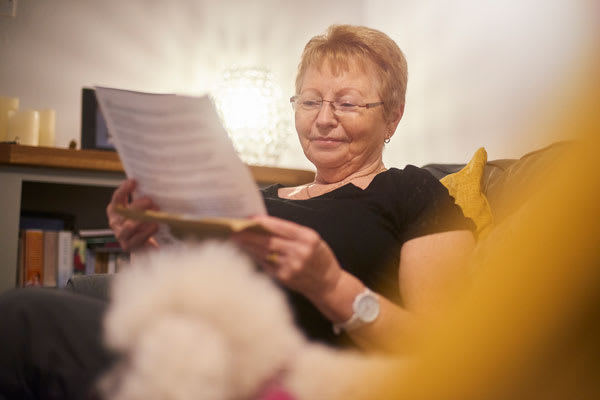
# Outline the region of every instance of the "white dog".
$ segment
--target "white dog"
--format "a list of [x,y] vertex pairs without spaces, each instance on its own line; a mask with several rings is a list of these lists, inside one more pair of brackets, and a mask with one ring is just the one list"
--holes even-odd
[[295,327],[284,295],[266,275],[256,270],[251,261],[236,248],[225,243],[210,242],[200,245],[182,245],[156,252],[135,260],[127,271],[117,274],[112,290],[112,303],[105,321],[105,338],[108,346],[122,355],[120,363],[101,380],[100,386],[105,398],[120,400],[139,400],[168,399],[261,400],[369,399],[370,387],[364,375],[378,376],[374,369],[396,366],[396,361],[379,358],[368,358],[356,352],[333,350],[325,346],[309,343]]

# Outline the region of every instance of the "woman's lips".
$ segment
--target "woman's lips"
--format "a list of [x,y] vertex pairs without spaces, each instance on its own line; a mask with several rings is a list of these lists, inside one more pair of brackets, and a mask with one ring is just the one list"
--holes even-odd
[[326,137],[317,137],[317,138],[310,139],[313,143],[324,146],[334,146],[346,142],[345,140],[341,139]]

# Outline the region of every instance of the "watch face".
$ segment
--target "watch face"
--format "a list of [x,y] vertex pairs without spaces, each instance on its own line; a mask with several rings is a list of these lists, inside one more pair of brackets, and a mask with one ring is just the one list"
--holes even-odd
[[356,313],[361,320],[368,323],[374,321],[377,317],[379,313],[379,303],[375,294],[369,293],[369,294],[362,296],[357,305],[356,309]]

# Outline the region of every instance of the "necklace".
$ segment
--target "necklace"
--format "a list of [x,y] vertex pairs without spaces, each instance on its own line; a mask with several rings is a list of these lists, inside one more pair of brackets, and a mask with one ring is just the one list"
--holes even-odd
[[[327,192],[332,191],[340,187],[357,179],[365,177],[371,175],[376,175],[381,172],[386,170],[386,167],[382,164],[377,170],[367,173],[350,177],[343,180],[339,182],[330,184],[323,184],[324,186],[328,186],[333,185]],[[317,182],[313,182],[306,185],[305,190],[308,200],[314,196],[310,194],[310,189],[318,184]]]

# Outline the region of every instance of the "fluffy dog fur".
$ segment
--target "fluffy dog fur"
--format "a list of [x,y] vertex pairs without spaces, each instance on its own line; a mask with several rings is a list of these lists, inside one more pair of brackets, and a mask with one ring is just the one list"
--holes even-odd
[[108,346],[122,355],[120,363],[101,380],[100,387],[104,397],[117,400],[190,399],[212,399],[216,400],[255,399],[270,379],[279,375],[281,385],[298,400],[368,398],[369,389],[365,380],[360,378],[368,371],[375,376],[373,368],[386,368],[395,362],[382,359],[369,359],[355,352],[339,351],[307,342],[295,326],[283,292],[264,274],[256,271],[250,260],[233,246],[222,243],[210,242],[200,245],[182,245],[156,252],[135,260],[129,268],[116,277],[112,290],[112,303],[105,321],[105,339]]

